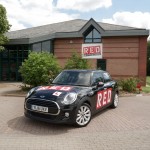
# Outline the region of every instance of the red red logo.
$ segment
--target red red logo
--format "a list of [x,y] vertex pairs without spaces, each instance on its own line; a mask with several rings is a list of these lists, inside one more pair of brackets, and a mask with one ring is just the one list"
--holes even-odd
[[97,100],[96,109],[99,109],[104,106],[111,102],[112,90],[111,88],[104,90],[97,93]]
[[49,89],[54,90],[66,91],[70,91],[72,88],[73,87],[66,86],[45,86],[38,89],[39,90],[51,90]]
[[101,52],[101,47],[99,46],[89,46],[87,47],[83,47],[83,54],[86,55],[97,55],[97,54],[101,55],[102,51]]

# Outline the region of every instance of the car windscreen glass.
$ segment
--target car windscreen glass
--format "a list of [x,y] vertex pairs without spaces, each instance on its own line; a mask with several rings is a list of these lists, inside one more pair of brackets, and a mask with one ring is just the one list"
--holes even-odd
[[90,77],[91,73],[89,72],[83,71],[85,72],[71,71],[64,71],[61,73],[54,79],[53,84],[72,85],[85,86],[89,86],[90,84]]

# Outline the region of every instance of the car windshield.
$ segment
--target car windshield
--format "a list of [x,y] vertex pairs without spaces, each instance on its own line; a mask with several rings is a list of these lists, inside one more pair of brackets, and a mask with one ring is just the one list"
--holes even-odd
[[82,72],[76,71],[64,71],[62,72],[54,79],[53,84],[71,85],[82,86],[89,86],[90,84],[90,77],[91,73],[86,71],[80,71]]

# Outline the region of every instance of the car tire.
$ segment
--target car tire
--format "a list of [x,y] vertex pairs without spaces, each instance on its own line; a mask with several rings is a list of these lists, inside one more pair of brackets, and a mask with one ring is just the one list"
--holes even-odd
[[79,127],[84,127],[88,125],[91,120],[92,113],[91,112],[91,108],[89,104],[85,103],[83,104],[77,109],[76,113],[75,117],[76,115],[75,120],[75,125]]
[[113,108],[119,107],[118,106],[119,101],[119,97],[118,93],[115,93],[113,100],[113,102],[111,106]]

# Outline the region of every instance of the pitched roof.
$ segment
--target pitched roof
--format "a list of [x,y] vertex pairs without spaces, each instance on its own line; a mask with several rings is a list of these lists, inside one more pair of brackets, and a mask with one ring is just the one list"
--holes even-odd
[[[7,37],[12,41],[12,40],[17,41],[22,39],[26,39],[29,43],[33,43],[40,40],[40,39],[43,40],[47,38],[51,39],[59,37],[82,37],[82,33],[79,31],[86,30],[90,25],[94,25],[99,31],[101,29],[100,33],[104,36],[114,36],[119,34],[120,35],[124,33],[128,34],[126,35],[133,33],[130,31],[135,31],[139,34],[137,35],[146,35],[148,34],[147,30],[143,29],[136,28],[118,25],[111,24],[99,22],[94,22],[96,21],[92,19],[88,20],[77,19],[73,20],[62,22],[45,25],[41,26],[24,29],[15,31],[13,31],[6,33]],[[104,32],[102,33],[101,32],[102,30]]]
[[63,22],[50,24],[36,27],[29,28],[15,31],[8,32],[6,35],[11,39],[16,38],[30,38],[37,37],[49,34],[53,34],[59,32],[75,32],[80,30],[84,25],[87,21],[85,20],[77,19],[75,20],[67,21]]

